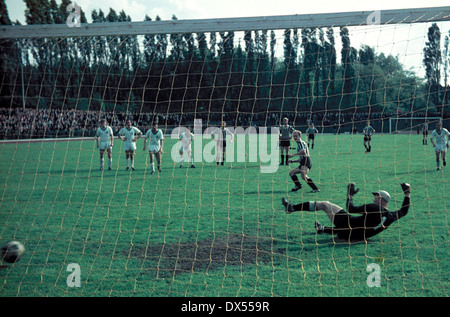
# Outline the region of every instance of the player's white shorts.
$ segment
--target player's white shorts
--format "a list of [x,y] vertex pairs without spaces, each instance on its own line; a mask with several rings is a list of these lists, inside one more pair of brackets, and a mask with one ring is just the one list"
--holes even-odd
[[109,141],[102,141],[100,142],[99,143],[99,149],[102,150],[111,150],[111,142]]
[[446,144],[436,144],[435,148],[435,152],[445,152],[447,151],[447,147]]
[[186,146],[187,145],[180,144],[179,150],[185,152],[190,152],[191,150],[191,146],[190,144]]
[[135,151],[136,149],[136,144],[133,142],[125,142],[124,145],[124,150],[127,151]]
[[160,145],[149,145],[148,151],[150,152],[154,152],[155,153],[160,151],[161,147]]

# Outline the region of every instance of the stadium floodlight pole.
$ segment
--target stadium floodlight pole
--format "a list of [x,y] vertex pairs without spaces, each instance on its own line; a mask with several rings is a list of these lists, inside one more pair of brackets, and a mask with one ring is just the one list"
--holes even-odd
[[288,15],[265,17],[226,18],[216,19],[196,19],[130,22],[80,23],[78,27],[70,27],[66,24],[0,26],[0,38],[34,38],[69,37],[114,36],[118,35],[169,34],[212,32],[224,32],[254,30],[267,30],[331,26],[336,27],[347,26],[357,26],[373,24],[370,19],[376,11],[377,15],[376,24],[400,24],[442,21],[450,21],[450,6],[438,7],[403,9],[390,10],[349,12],[318,14]]

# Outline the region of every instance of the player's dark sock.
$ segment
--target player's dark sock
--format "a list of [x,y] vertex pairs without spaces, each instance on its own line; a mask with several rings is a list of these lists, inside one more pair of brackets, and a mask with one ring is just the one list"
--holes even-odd
[[370,145],[368,151],[371,152],[371,147]]
[[314,190],[318,190],[318,187],[316,186],[311,178],[310,177],[307,181],[307,184]]
[[443,160],[443,166],[446,166],[446,160]]
[[285,165],[289,165],[289,158],[286,154],[285,161]]
[[310,201],[308,202],[304,202],[299,204],[293,205],[293,209],[296,211],[315,211],[315,203],[314,201]]
[[285,155],[281,155],[281,161],[280,165],[284,165]]
[[296,186],[296,187],[300,188],[302,187],[298,179],[297,175],[293,175],[291,178]]

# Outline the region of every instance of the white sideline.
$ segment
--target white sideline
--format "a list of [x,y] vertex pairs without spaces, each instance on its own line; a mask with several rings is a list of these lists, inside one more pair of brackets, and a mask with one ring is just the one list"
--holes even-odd
[[34,139],[20,139],[4,140],[0,140],[0,144],[7,143],[29,143],[48,142],[61,142],[66,141],[64,142],[71,141],[85,141],[89,140],[91,141],[95,140],[95,137],[77,137],[75,138],[54,138]]

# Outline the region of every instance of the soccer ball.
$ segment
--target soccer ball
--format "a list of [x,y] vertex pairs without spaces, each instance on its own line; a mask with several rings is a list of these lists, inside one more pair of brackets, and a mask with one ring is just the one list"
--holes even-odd
[[20,260],[23,255],[25,251],[25,248],[23,244],[17,241],[11,241],[2,245],[0,255],[0,259],[5,262],[10,263],[14,263]]

